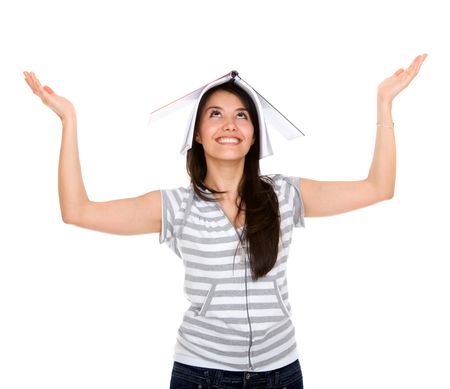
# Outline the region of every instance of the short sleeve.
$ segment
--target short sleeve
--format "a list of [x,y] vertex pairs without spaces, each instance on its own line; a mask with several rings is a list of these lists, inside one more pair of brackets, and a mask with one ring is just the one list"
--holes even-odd
[[302,197],[300,185],[301,181],[301,177],[279,175],[275,175],[271,178],[274,180],[275,188],[278,193],[279,198],[283,204],[283,205],[288,207],[292,213],[293,223],[295,227],[305,227],[304,214],[304,205]]
[[292,188],[293,194],[294,218],[294,223],[295,227],[305,227],[304,214],[304,206],[301,191],[300,185],[301,181],[300,177],[288,176],[290,177],[285,177]]
[[162,223],[159,238],[160,244],[165,243],[180,257],[180,254],[176,244],[175,233],[177,223],[176,221],[179,217],[180,210],[184,199],[187,192],[186,188],[178,188],[176,189],[165,189],[160,191],[161,195]]

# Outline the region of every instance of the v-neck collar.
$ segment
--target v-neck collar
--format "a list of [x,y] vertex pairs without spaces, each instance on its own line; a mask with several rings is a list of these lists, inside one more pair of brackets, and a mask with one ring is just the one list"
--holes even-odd
[[[245,224],[242,225],[238,227],[235,226],[230,219],[223,209],[219,202],[215,198],[213,202],[218,209],[223,215],[226,219],[228,223],[235,231],[238,236],[239,240],[241,237],[242,233],[245,226]],[[210,190],[206,189],[204,191],[213,196],[214,196],[212,192]]]

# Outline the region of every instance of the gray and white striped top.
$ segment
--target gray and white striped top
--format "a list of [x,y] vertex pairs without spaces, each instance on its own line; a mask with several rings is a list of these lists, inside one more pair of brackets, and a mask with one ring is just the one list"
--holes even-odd
[[281,222],[281,234],[277,262],[268,274],[256,281],[252,281],[249,261],[239,242],[238,233],[242,233],[241,228],[235,229],[217,202],[204,201],[197,196],[191,187],[161,191],[162,205],[162,227],[159,239],[161,243],[165,242],[183,261],[185,269],[184,292],[191,305],[184,315],[178,331],[173,360],[194,366],[235,371],[264,371],[276,369],[295,361],[298,357],[294,328],[291,318],[291,309],[288,299],[286,268],[293,227],[304,227],[304,209],[299,186],[299,178],[280,175],[271,175],[279,203]]

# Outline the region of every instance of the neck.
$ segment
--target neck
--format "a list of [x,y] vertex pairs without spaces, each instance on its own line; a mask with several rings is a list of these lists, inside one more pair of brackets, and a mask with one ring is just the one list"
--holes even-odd
[[209,159],[207,161],[207,173],[204,181],[207,186],[215,190],[219,191],[228,192],[224,195],[227,197],[231,196],[233,197],[237,196],[238,188],[240,182],[243,175],[245,159],[234,161],[215,160]]

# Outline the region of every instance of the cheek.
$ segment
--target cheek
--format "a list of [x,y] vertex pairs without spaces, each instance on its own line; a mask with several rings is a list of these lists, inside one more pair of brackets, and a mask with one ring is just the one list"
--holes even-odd
[[206,121],[201,121],[199,124],[196,136],[197,137],[201,140],[205,140],[212,136],[216,130],[213,123]]
[[253,125],[250,125],[246,130],[246,137],[250,139],[252,139],[252,145],[255,140],[257,138],[255,137]]
[[202,139],[204,139],[205,135],[205,130],[203,126],[201,124],[198,129],[194,138],[198,143],[202,143]]

